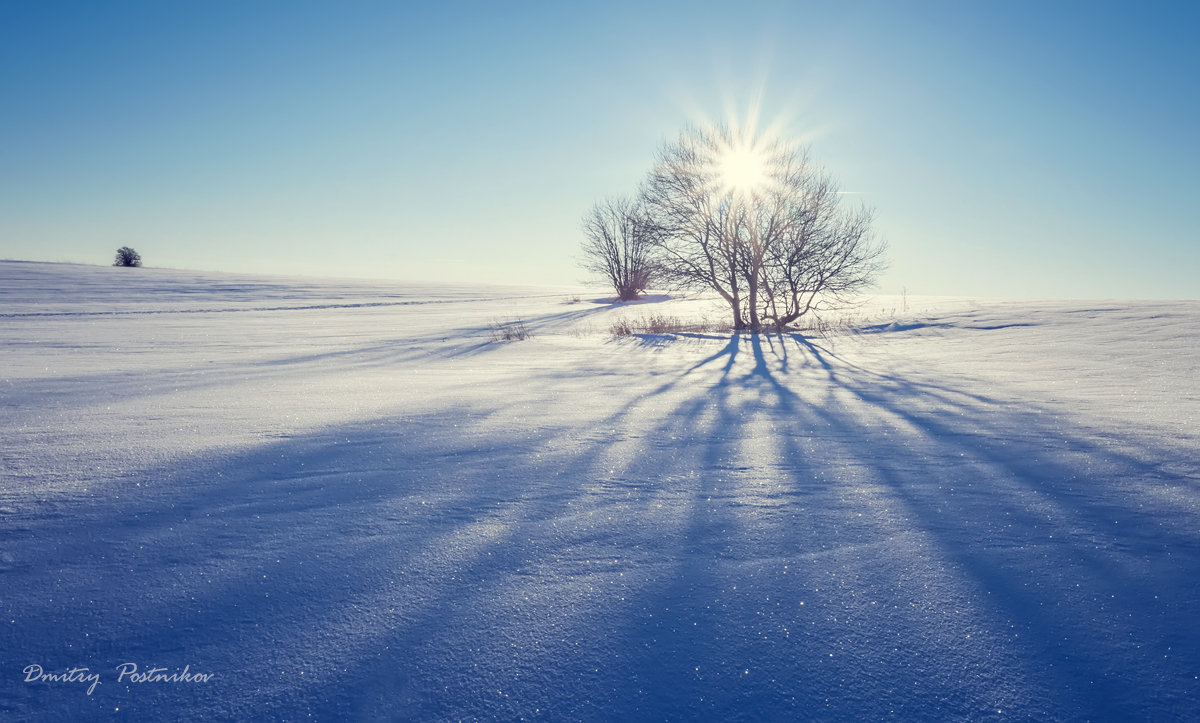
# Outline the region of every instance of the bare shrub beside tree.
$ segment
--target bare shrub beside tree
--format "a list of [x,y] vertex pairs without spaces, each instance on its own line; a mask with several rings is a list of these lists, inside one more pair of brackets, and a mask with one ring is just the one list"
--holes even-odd
[[783,329],[808,313],[834,307],[848,295],[870,285],[882,267],[885,245],[873,238],[871,209],[846,207],[832,177],[811,161],[804,147],[726,126],[684,129],[677,140],[663,146],[643,189],[641,202],[650,228],[648,257],[660,278],[673,287],[714,291],[729,305],[735,330]]
[[582,247],[584,257],[582,265],[585,269],[602,277],[610,282],[620,301],[636,300],[647,288],[651,280],[654,228],[638,200],[622,197],[608,199],[595,205],[583,220],[584,241]]
[[609,326],[609,333],[616,338],[638,334],[662,335],[666,334],[727,333],[732,330],[727,322],[718,322],[703,318],[699,319],[691,318],[686,319],[660,313],[653,313],[635,318],[621,316]]
[[117,250],[113,266],[120,267],[140,267],[142,262],[139,254],[133,248],[124,245]]

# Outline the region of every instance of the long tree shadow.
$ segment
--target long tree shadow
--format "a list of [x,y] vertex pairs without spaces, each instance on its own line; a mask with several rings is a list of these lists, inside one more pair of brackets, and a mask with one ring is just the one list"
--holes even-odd
[[[643,684],[656,693],[630,712],[656,715],[685,710],[697,715],[830,715],[851,718],[878,704],[913,715],[972,716],[1013,708],[1030,715],[1099,717],[1143,714],[1151,697],[1172,713],[1185,710],[1197,697],[1187,672],[1200,655],[1200,638],[1187,632],[1187,611],[1197,595],[1189,582],[1199,570],[1193,513],[1196,476],[1169,472],[1161,463],[1179,452],[1145,439],[1130,439],[1139,449],[1120,449],[1066,418],[1028,403],[1019,407],[944,383],[875,373],[845,362],[811,341],[776,339],[769,355],[761,337],[732,338],[726,346],[687,370],[687,376],[711,363],[717,374],[696,396],[675,408],[654,435],[673,434],[679,419],[691,420],[701,453],[693,460],[703,479],[690,506],[696,518],[680,538],[676,578],[650,606],[675,612],[636,635],[660,646],[638,666],[648,672]],[[753,624],[729,605],[730,571],[718,576],[722,550],[741,550],[740,564],[774,558],[794,560],[827,551],[870,549],[875,558],[854,552],[839,565],[865,570],[857,583],[866,593],[899,606],[903,577],[879,562],[896,557],[897,538],[913,551],[895,560],[937,594],[917,592],[917,605],[974,610],[953,624],[964,634],[947,641],[943,623],[930,614],[894,618],[859,631],[864,636],[894,634],[915,657],[886,646],[843,646],[841,664],[799,656],[789,666],[765,664],[762,653],[745,652],[743,660],[759,662],[777,689],[747,684],[754,665],[701,677],[691,666],[668,676],[661,660],[729,658]],[[895,672],[916,667],[930,676],[930,659],[974,673],[980,680],[913,680],[932,689],[915,698]],[[872,530],[828,519],[831,510],[845,510],[847,493],[883,521]],[[720,608],[724,632],[703,644],[671,624],[708,619]],[[803,358],[796,366],[819,374],[786,379],[771,369],[789,367],[787,348],[793,342]],[[742,344],[750,345],[753,366],[740,378],[730,374]],[[738,508],[752,508],[754,524],[737,534]],[[830,709],[829,690],[861,707]],[[803,616],[786,616],[779,629],[802,629]],[[787,679],[825,681],[800,693]],[[1174,603],[1151,603],[1138,589],[1151,589]],[[707,503],[732,482],[734,488],[716,508]],[[891,678],[884,697],[870,683]],[[712,598],[696,605],[697,590],[708,590]],[[803,394],[796,391],[797,382],[815,381]],[[819,499],[823,514],[808,511]],[[748,602],[758,617],[768,611]],[[1186,500],[1161,499],[1181,492]]]
[[[74,696],[44,686],[20,685],[9,675],[0,689],[0,711],[72,718],[114,702],[133,715],[160,718],[211,714],[232,719],[276,715],[289,719],[304,711],[325,717],[346,714],[362,692],[363,680],[346,680],[339,674],[362,659],[379,657],[376,639],[401,634],[398,654],[439,631],[443,612],[470,597],[470,587],[521,564],[519,529],[554,517],[566,494],[540,484],[545,480],[511,474],[545,437],[518,429],[499,437],[480,438],[467,431],[485,415],[476,410],[444,409],[435,414],[362,423],[295,437],[239,454],[189,460],[144,472],[138,485],[104,502],[94,500],[61,506],[51,514],[18,512],[7,517],[0,547],[14,563],[1,571],[8,589],[24,592],[6,596],[5,613],[14,620],[0,632],[6,658],[41,663],[48,671],[86,664],[107,674],[96,696]],[[115,686],[107,673],[123,660],[216,674],[216,683],[205,688],[170,686],[133,691]]]
[[114,666],[125,661],[218,673],[211,687],[130,689],[106,683],[91,697],[6,677],[0,685],[0,713],[84,718],[115,707],[142,717],[433,719],[546,717],[553,719],[745,719],[982,718],[1001,710],[1025,718],[1095,718],[1185,714],[1200,700],[1193,677],[1200,662],[1200,636],[1190,625],[1200,554],[1194,514],[1197,461],[1185,459],[1183,476],[1158,464],[1179,449],[1131,434],[1123,445],[1108,444],[1063,412],[980,392],[980,381],[867,370],[802,337],[733,336],[687,351],[663,380],[633,369],[605,385],[580,380],[577,368],[536,372],[526,397],[445,404],[435,412],[381,417],[286,438],[248,450],[165,462],[138,473],[136,489],[7,515],[0,536],[3,588],[0,648],[18,664]]
[[[755,361],[751,374],[769,389],[786,417],[808,420],[808,427],[821,427],[844,447],[844,457],[867,463],[878,495],[900,505],[937,550],[1023,638],[1021,655],[1035,668],[1041,703],[1072,716],[1144,715],[1147,688],[1168,677],[1176,684],[1156,693],[1169,711],[1183,711],[1196,694],[1185,673],[1200,653],[1200,637],[1185,631],[1185,611],[1197,598],[1192,581],[1200,570],[1193,516],[1180,499],[1165,503],[1162,496],[1183,493],[1194,504],[1197,476],[1172,473],[1165,467],[1179,452],[1147,438],[1130,437],[1123,447],[1076,426],[1074,420],[1028,403],[1016,406],[947,385],[869,371],[838,358],[811,340],[792,336],[796,347],[823,372],[827,388],[842,394],[817,405],[772,373],[758,337],[750,339]],[[1159,592],[1176,602],[1170,605],[1152,601]],[[792,442],[788,454],[801,455],[800,446]]]

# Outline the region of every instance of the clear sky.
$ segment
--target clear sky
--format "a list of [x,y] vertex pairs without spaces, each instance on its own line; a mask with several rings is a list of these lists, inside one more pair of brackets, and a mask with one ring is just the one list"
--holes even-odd
[[237,271],[558,284],[585,279],[577,267],[580,218],[596,199],[635,190],[659,145],[688,124],[751,113],[811,145],[813,155],[877,213],[877,229],[890,242],[891,267],[877,288],[884,293],[1020,296],[1200,298],[1200,3],[1000,2],[430,2],[212,2],[0,2],[0,258],[108,264],[117,246],[133,245],[151,266]]

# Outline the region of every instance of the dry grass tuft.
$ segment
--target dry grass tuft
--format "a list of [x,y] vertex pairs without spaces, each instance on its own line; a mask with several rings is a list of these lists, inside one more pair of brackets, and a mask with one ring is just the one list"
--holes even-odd
[[493,342],[523,341],[529,338],[533,335],[520,318],[509,320],[497,320],[492,323],[489,328]]

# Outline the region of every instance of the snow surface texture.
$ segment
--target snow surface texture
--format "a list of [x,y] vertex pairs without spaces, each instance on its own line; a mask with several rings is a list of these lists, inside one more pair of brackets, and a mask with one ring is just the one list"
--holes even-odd
[[[1200,713],[1200,397],[1200,302],[1020,302],[920,299],[875,301],[858,332],[818,338],[708,334],[612,337],[606,331],[619,315],[720,313],[693,299],[615,308],[572,290],[425,286],[0,262],[0,720],[135,719],[832,719],[1189,719]],[[208,683],[117,681],[121,663],[214,675]],[[26,681],[26,665],[56,674],[86,666],[101,683]],[[490,323],[519,316],[534,336],[522,342],[493,342]]]

